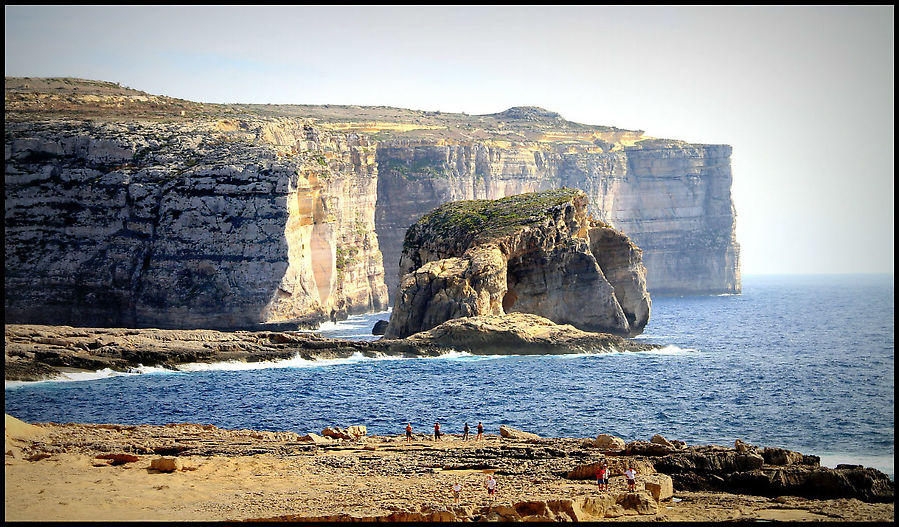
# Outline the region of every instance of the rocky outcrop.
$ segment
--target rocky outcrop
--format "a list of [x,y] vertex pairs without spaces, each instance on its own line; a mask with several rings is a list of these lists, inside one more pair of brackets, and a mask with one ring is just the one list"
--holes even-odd
[[373,146],[364,136],[323,132],[297,119],[197,119],[174,123],[145,121],[103,122],[57,120],[6,122],[5,320],[15,322],[131,327],[246,329],[265,323],[306,320],[311,323],[352,313],[383,309],[388,305],[381,258],[373,226],[377,176]]
[[648,320],[650,301],[646,290],[639,250],[624,236],[603,225],[594,225],[588,217],[585,193],[572,189],[561,189],[537,193],[523,194],[498,200],[462,201],[441,206],[408,229],[400,266],[403,277],[385,337],[399,338],[430,329],[452,318],[497,315],[516,312],[536,314],[559,324],[570,324],[580,329],[632,336],[639,333]]
[[499,355],[512,353],[525,355],[534,354],[599,353],[607,352],[648,351],[660,347],[605,333],[584,332],[570,325],[560,325],[542,317],[524,313],[511,313],[507,315],[494,315],[451,319],[430,330],[420,332],[395,342],[392,346],[398,349],[402,343],[412,346],[440,346],[479,355]]
[[177,369],[183,364],[233,361],[254,362],[301,358],[305,360],[347,358],[357,354],[372,358],[383,356],[410,357],[437,356],[455,351],[465,351],[475,354],[529,354],[598,353],[610,351],[642,351],[659,347],[611,335],[586,333],[569,326],[561,326],[532,315],[514,314],[488,319],[454,319],[428,332],[423,332],[406,339],[383,339],[376,341],[355,341],[325,338],[309,332],[185,330],[98,328],[6,324],[5,329],[5,380],[10,381],[30,381],[57,377],[64,371],[74,369],[94,371],[106,369],[126,372],[142,366],[154,366]]
[[[769,454],[776,451],[778,455],[763,455],[754,450],[740,452],[735,449],[711,446],[689,447],[685,451],[649,454],[660,456],[652,461],[656,471],[672,476],[676,490],[719,490],[765,496],[793,496],[814,497],[820,499],[853,498],[869,502],[888,502],[894,500],[894,485],[887,475],[875,469],[856,466],[839,466],[833,469],[820,466],[818,456],[810,456],[782,449],[765,448],[764,453]],[[633,456],[637,452],[627,452]]]

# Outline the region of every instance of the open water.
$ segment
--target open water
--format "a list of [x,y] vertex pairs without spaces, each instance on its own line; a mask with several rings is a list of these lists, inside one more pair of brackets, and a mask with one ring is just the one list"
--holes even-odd
[[[64,381],[6,383],[5,412],[28,422],[147,423],[193,422],[232,428],[318,432],[328,426],[366,425],[371,434],[401,434],[407,421],[419,432],[430,433],[438,420],[444,433],[460,433],[466,420],[473,428],[480,420],[491,434],[502,424],[547,436],[592,437],[605,432],[630,440],[647,439],[656,433],[693,444],[731,444],[738,438],[755,445],[781,447],[822,456],[822,464],[859,463],[894,475],[894,275],[744,276],[742,295],[653,297],[651,320],[640,339],[667,346],[654,352],[543,356],[474,356],[462,353],[427,359],[370,359],[361,357],[317,362],[296,359],[272,363],[193,365],[178,372],[149,368],[129,375],[107,371],[73,376]],[[322,335],[369,339],[374,321],[389,316],[379,312],[320,327]]]

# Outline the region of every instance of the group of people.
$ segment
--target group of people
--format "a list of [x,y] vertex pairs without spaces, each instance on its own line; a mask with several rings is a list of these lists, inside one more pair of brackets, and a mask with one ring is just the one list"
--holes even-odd
[[[598,468],[596,473],[599,492],[606,492],[608,489],[608,482],[611,474],[608,465],[604,464]],[[484,485],[487,490],[488,500],[496,502],[496,495],[497,481],[492,474],[488,474]],[[624,473],[626,479],[629,492],[635,492],[636,479],[637,471],[633,468],[628,466]],[[461,483],[456,479],[452,486],[452,490],[454,501],[457,506],[460,502],[462,487]]]
[[[607,464],[603,464],[596,471],[598,490],[602,492],[608,491],[608,482],[611,474]],[[497,482],[492,474],[488,474],[486,481],[484,485],[487,490],[488,495],[488,499],[495,502]],[[629,492],[635,492],[636,478],[637,473],[635,469],[628,466],[624,473],[626,479]],[[462,484],[457,480],[451,486],[455,504],[459,504],[462,490]],[[434,440],[437,441],[441,440],[442,435],[439,422],[435,422],[434,427]],[[406,441],[412,441],[412,435],[413,431],[411,423],[407,423],[405,430],[406,432]],[[483,432],[484,428],[482,423],[478,421],[476,440],[483,440]],[[470,427],[466,421],[463,428],[462,440],[469,440],[469,435]]]
[[[608,490],[608,482],[610,475],[608,465],[604,464],[598,468],[596,473],[598,489],[599,491],[604,492]],[[627,483],[629,492],[634,492],[636,483],[636,470],[629,466],[628,466],[624,473]]]
[[[439,422],[435,422],[434,427],[434,440],[436,441],[441,440],[442,435]],[[483,425],[480,421],[477,426],[477,434],[475,439],[479,440],[483,439],[483,433],[484,429]],[[470,429],[469,424],[466,422],[463,429],[463,435],[462,439],[466,441],[470,439],[469,433]],[[405,429],[406,433],[406,441],[412,441],[412,428],[411,423],[408,423]]]
[[[495,502],[496,500],[496,492],[497,482],[492,474],[488,474],[484,485],[487,490],[488,496],[488,500]],[[454,500],[454,504],[458,505],[460,502],[462,487],[461,483],[457,480],[452,484],[452,489]]]

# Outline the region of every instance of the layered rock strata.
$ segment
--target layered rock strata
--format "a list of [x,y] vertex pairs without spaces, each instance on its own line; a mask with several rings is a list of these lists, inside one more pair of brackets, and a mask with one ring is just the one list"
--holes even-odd
[[735,243],[729,147],[650,139],[640,131],[574,123],[540,108],[522,107],[495,114],[474,116],[383,107],[274,105],[214,105],[153,95],[99,80],[6,78],[5,118],[6,260],[6,322],[145,327],[245,328],[264,323],[314,324],[328,318],[387,306],[401,279],[396,274],[406,229],[421,216],[447,201],[495,198],[568,186],[586,191],[588,211],[606,224],[625,233],[644,250],[647,288],[658,293],[740,292],[739,246]]
[[[509,132],[509,140],[469,138],[465,141],[393,141],[380,144],[377,153],[379,169],[377,227],[387,271],[400,261],[405,229],[422,215],[444,203],[457,200],[496,199],[521,193],[566,187],[584,190],[589,198],[589,210],[597,218],[628,235],[644,252],[647,287],[652,293],[740,293],[739,247],[735,237],[735,213],[731,196],[731,146],[692,144],[681,141],[650,139],[638,131],[607,130],[597,126],[566,133],[558,115],[535,109],[514,109],[498,115]],[[520,137],[510,131],[526,123],[544,131]],[[386,278],[392,300],[400,282],[388,272]]]
[[[440,207],[417,222],[407,232],[399,270],[403,276],[385,337],[400,338],[430,329],[452,318],[497,315],[516,312],[536,314],[559,324],[570,324],[580,329],[632,336],[640,332],[648,320],[650,303],[643,276],[645,272],[640,259],[641,252],[624,236],[605,226],[595,224],[588,217],[586,196],[581,190],[559,189],[538,193],[522,194],[498,200],[461,201]],[[607,252],[599,256],[594,250]]]
[[6,123],[5,321],[96,326],[229,329],[258,327],[263,323],[303,320],[316,323],[327,318],[386,308],[387,301],[381,256],[373,226],[377,177],[373,146],[364,136],[323,132],[297,119],[193,119],[187,122],[42,120]]

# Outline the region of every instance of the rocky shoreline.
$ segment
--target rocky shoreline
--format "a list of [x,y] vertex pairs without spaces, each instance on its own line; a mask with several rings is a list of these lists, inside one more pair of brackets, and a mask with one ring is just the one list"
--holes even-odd
[[96,371],[106,369],[125,372],[140,366],[154,366],[176,369],[182,364],[236,361],[252,362],[282,360],[298,357],[308,360],[347,358],[358,352],[368,357],[389,356],[413,357],[436,356],[456,350],[477,354],[527,354],[644,351],[660,347],[608,334],[583,332],[569,325],[558,325],[534,315],[516,313],[503,316],[453,319],[431,330],[403,339],[382,339],[374,341],[355,341],[322,337],[315,333],[279,331],[240,331],[137,329],[6,324],[5,329],[5,381],[33,381],[53,378],[62,372],[74,370]]
[[[688,444],[659,437],[628,442],[602,433],[595,438],[544,438],[503,426],[498,434],[490,430],[481,441],[463,441],[459,435],[445,434],[440,442],[418,432],[408,443],[402,435],[368,436],[364,426],[325,429],[321,434],[284,431],[229,430],[201,424],[148,425],[25,423],[6,415],[6,520],[89,520],[430,521],[592,521],[757,521],[761,520],[894,521],[894,483],[876,469],[852,466],[820,467],[817,457],[772,447],[758,447],[737,441],[733,447]],[[594,473],[599,464],[608,464],[612,475],[608,491],[598,492]],[[482,482],[489,473],[499,482],[496,502],[488,501]],[[628,466],[637,470],[636,491],[628,492],[622,473]],[[460,503],[454,503],[450,487],[457,482],[463,486]]]

